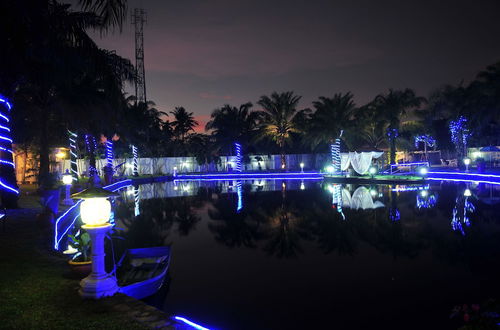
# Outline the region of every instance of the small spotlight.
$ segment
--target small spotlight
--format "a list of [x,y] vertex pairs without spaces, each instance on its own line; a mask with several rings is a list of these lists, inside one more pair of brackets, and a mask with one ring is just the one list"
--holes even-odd
[[421,176],[426,176],[428,173],[428,169],[425,167],[423,167],[419,169],[419,172]]

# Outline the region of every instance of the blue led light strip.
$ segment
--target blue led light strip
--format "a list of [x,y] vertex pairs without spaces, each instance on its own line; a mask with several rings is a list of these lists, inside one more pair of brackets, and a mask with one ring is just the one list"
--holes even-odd
[[242,172],[243,167],[242,164],[242,160],[243,162],[242,156],[241,145],[238,143],[234,143],[236,155],[236,166],[235,171],[240,172]]
[[496,181],[479,180],[465,179],[458,179],[446,178],[432,177],[428,177],[427,180],[440,181],[445,181],[462,182],[479,183],[483,183],[495,185],[500,185],[500,182]]
[[178,321],[182,322],[196,329],[201,330],[209,330],[211,329],[202,326],[198,324],[183,317],[178,316],[174,316],[174,319]]
[[[4,136],[0,135],[0,150],[11,154],[9,155],[2,155],[4,159],[0,159],[0,164],[3,164],[11,166],[15,169],[15,165],[12,160],[12,154],[13,156],[12,148],[12,144],[13,140],[8,136]],[[0,102],[4,107],[0,111],[0,117],[4,119],[7,122],[9,122],[8,113],[13,108],[6,98],[0,96]],[[0,187],[7,191],[12,192],[19,194],[19,190],[15,187],[8,184],[2,180],[4,178],[0,178]],[[5,126],[0,126],[0,128],[4,130],[7,134],[11,132],[10,128]],[[9,158],[5,159],[5,157],[6,156]]]
[[391,164],[391,167],[408,166],[429,166],[429,162],[415,162],[413,163],[407,163]]
[[[83,200],[78,200],[77,202],[56,219],[55,223],[54,238],[54,249],[58,250],[60,246],[59,245],[64,236],[66,235],[69,230],[74,224],[76,220],[80,214],[79,210],[77,208],[82,201]],[[131,185],[132,180],[129,179],[121,181],[102,187],[106,189],[110,190],[114,192],[121,189],[125,188]],[[63,230],[61,235],[59,235],[59,229],[58,225],[63,221],[70,216],[74,216],[74,217],[70,224]],[[2,185],[1,181],[0,185]]]
[[488,174],[469,173],[461,172],[436,172],[432,171],[434,172],[428,172],[428,174],[441,174],[459,176],[457,175],[470,176],[474,176],[490,178],[500,178],[500,175]]

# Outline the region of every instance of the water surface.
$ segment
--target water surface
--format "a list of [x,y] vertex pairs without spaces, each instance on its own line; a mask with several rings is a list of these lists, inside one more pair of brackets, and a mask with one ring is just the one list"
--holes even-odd
[[468,186],[447,183],[428,186],[377,186],[332,185],[316,181],[258,181],[194,182],[160,183],[129,188],[117,202],[115,217],[118,227],[124,228],[127,244],[132,247],[172,245],[172,259],[169,284],[149,301],[168,312],[185,316],[215,329],[337,329],[382,328],[388,329],[453,328],[457,324],[449,320],[452,307],[461,304],[480,303],[488,298],[500,296],[499,274],[500,236],[498,191],[487,185]]

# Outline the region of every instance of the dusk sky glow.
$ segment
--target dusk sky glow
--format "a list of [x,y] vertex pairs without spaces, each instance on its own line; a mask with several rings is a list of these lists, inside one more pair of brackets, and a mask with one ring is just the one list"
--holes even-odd
[[[237,105],[250,101],[255,104],[260,96],[271,92],[292,90],[303,96],[300,107],[308,107],[319,95],[330,96],[337,92],[353,92],[357,104],[362,104],[390,88],[414,88],[417,93],[426,96],[433,89],[447,83],[455,84],[472,79],[478,71],[500,59],[500,44],[498,40],[500,22],[497,17],[500,7],[497,1],[288,1],[234,1],[228,0],[206,1],[145,1],[129,0],[129,10],[138,7],[146,9],[148,22],[145,28],[145,59],[148,99],[153,100],[161,111],[170,111],[176,106],[185,106],[204,125],[213,109],[226,103]],[[95,34],[98,44],[134,61],[134,36],[129,17],[121,33],[109,34],[102,38]]]

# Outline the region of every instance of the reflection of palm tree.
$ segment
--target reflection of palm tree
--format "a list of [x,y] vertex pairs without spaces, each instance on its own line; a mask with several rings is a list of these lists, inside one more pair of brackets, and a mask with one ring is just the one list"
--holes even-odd
[[338,212],[338,210],[315,203],[310,207],[310,211],[307,215],[307,218],[311,224],[311,231],[321,250],[325,253],[330,253],[336,250],[339,255],[353,255],[356,250],[356,234],[351,222],[344,221],[342,214]]
[[260,226],[260,223],[253,218],[249,213],[244,210],[237,212],[237,210],[234,206],[234,202],[228,195],[224,196],[220,195],[216,202],[213,205],[213,209],[208,209],[208,214],[213,223],[209,223],[208,227],[211,232],[215,234],[215,240],[230,247],[238,247],[242,246],[254,248],[256,247],[256,242],[263,238],[263,233]]
[[190,232],[201,219],[199,216],[194,213],[194,207],[192,203],[193,198],[188,197],[175,200],[176,204],[174,208],[174,220],[178,225],[178,231],[181,236],[187,236]]
[[296,214],[287,210],[283,205],[270,219],[270,223],[271,229],[268,234],[269,239],[264,247],[264,251],[271,255],[275,255],[280,258],[284,257],[288,258],[297,256],[297,252],[303,252],[303,251],[299,243],[301,238],[300,229],[299,230],[301,218],[298,218]]

